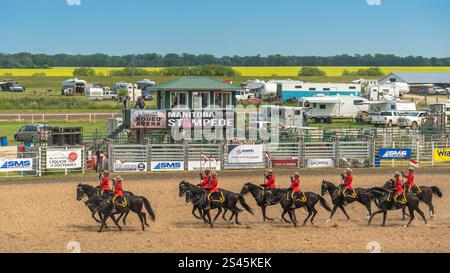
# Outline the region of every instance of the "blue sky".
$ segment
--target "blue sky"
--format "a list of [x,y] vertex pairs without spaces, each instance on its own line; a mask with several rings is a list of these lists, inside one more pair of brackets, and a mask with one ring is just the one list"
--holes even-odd
[[[186,52],[195,54],[208,53],[218,56],[229,55],[266,55],[271,54],[316,55],[325,56],[339,54],[391,53],[402,56],[413,55],[450,57],[450,1],[446,0],[225,0],[221,1],[215,0],[0,0],[0,52],[13,53],[17,52],[87,54],[94,53],[121,54],[156,52],[161,54]],[[69,5],[68,2],[81,1],[80,5]],[[374,3],[381,2],[381,5],[369,5],[368,2]]]

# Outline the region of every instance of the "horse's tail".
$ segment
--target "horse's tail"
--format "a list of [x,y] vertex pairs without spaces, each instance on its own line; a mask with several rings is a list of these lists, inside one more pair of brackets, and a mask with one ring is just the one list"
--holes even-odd
[[239,194],[238,197],[240,203],[243,208],[244,206],[244,209],[248,212],[252,214],[254,214],[252,208],[247,204],[243,195]]
[[319,199],[321,206],[327,210],[327,211],[331,211],[332,210],[326,201],[321,195],[317,195]]
[[153,221],[155,221],[156,216],[155,215],[153,211],[149,201],[146,197],[142,197],[143,202],[146,209],[152,220]]
[[433,193],[434,194],[440,198],[443,196],[443,195],[439,187],[435,186],[431,186],[431,189]]

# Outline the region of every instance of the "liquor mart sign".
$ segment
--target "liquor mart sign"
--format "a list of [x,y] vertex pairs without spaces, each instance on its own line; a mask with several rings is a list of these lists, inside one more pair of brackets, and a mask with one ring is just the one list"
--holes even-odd
[[46,169],[76,169],[82,167],[82,148],[66,148],[68,149],[60,148],[54,149],[48,148],[46,152]]

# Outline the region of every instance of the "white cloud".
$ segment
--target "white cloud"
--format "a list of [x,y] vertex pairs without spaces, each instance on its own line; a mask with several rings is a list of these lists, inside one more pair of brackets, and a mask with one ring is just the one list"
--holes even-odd
[[370,6],[380,6],[382,4],[381,1],[382,0],[367,0],[367,4]]
[[66,0],[67,4],[71,6],[80,6],[81,4],[81,0]]

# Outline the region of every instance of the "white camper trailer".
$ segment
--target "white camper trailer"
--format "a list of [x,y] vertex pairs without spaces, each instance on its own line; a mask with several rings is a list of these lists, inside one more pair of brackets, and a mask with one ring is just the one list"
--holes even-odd
[[369,106],[369,114],[378,114],[379,112],[390,111],[405,112],[416,111],[416,104],[412,102],[403,100],[399,100],[391,99],[393,100],[371,101],[362,103],[365,104]]
[[369,100],[373,101],[377,101],[389,99],[395,99],[399,98],[404,94],[409,92],[409,86],[405,83],[390,83],[386,84],[382,84],[370,85],[366,87],[364,91],[365,95]]
[[63,81],[61,89],[61,94],[64,95],[81,95],[85,93],[85,90],[87,82],[83,80],[80,80],[76,78],[72,78],[74,79],[70,79]]
[[119,93],[119,91],[123,89],[129,90],[128,91],[128,95],[131,99],[133,101],[137,100],[138,97],[142,96],[142,90],[138,88],[139,87],[135,84],[133,84],[125,82],[119,82],[115,84],[114,85],[111,89],[113,91],[117,92],[118,95]]
[[324,95],[317,95],[312,97],[305,97],[300,100],[299,105],[308,109],[307,113],[308,117],[312,118],[317,122],[329,121],[333,118],[355,118],[360,111],[368,111],[368,105],[361,104],[368,101],[367,99],[361,97],[349,95],[326,96]]
[[[305,108],[301,107],[279,106],[273,105],[261,105],[259,108],[258,120],[260,124],[270,122],[272,126],[276,125],[282,128],[293,128],[291,127],[297,128],[302,127],[307,125],[305,112]],[[274,119],[276,118],[272,114],[275,110],[278,115],[278,120]]]

